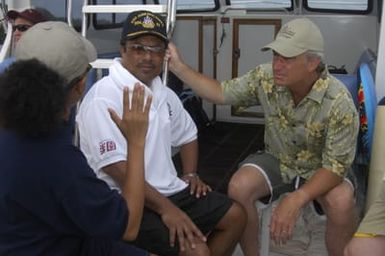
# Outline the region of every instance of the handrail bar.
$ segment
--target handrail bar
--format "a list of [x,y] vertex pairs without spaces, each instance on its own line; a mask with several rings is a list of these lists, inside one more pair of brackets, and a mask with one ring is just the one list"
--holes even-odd
[[[170,40],[172,36],[175,27],[176,17],[176,0],[168,0],[167,3],[167,13],[166,28],[167,38]],[[166,87],[167,86],[168,74],[168,61],[165,60],[163,66],[163,78],[162,76],[163,83]]]
[[67,22],[70,27],[73,27],[72,16],[72,0],[67,0]]
[[150,11],[156,13],[166,13],[166,6],[164,5],[83,5],[83,10],[82,8],[83,13],[129,13],[134,11],[141,10],[141,9]]

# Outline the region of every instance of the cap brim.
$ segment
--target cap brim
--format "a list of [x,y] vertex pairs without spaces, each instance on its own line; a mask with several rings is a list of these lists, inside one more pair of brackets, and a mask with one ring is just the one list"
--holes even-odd
[[89,63],[95,61],[97,56],[96,51],[91,42],[82,36],[72,28],[63,22],[42,22],[34,26],[25,32],[16,45],[14,54],[17,59],[25,59],[36,58],[61,75],[69,82],[83,74],[87,68]]
[[135,32],[127,35],[123,38],[129,39],[133,39],[147,34],[148,35],[152,35],[156,36],[160,38],[166,42],[168,42],[169,41],[167,37],[160,33],[152,31],[137,31],[139,32]]
[[97,58],[97,53],[95,48],[90,41],[86,39],[83,37],[81,37],[81,39],[83,42],[86,50],[86,54],[88,58],[88,62],[90,63],[96,60]]
[[307,51],[305,50],[307,49],[302,49],[302,48],[285,43],[276,40],[271,43],[261,48],[262,51],[272,50],[276,52],[280,55],[284,57],[288,57],[289,58],[297,56]]

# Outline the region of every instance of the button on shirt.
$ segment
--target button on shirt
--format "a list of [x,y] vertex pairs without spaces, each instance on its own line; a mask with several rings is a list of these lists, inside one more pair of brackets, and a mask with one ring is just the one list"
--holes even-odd
[[352,163],[355,155],[356,141],[358,130],[358,115],[354,103],[348,90],[341,82],[332,76],[325,70],[314,84],[307,96],[296,106],[289,88],[282,86],[275,85],[274,82],[271,63],[258,66],[241,77],[226,81],[221,84],[226,104],[231,104],[240,109],[247,108],[254,105],[260,104],[264,110],[265,118],[265,150],[280,160],[281,174],[284,182],[289,182],[296,176],[300,176],[306,179],[310,177],[321,167],[328,169],[340,176],[344,176]]

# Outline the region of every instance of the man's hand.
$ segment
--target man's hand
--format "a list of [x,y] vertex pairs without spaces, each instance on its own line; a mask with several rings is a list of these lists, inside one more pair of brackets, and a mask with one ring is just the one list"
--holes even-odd
[[166,50],[165,59],[167,62],[168,60],[169,66],[171,71],[175,72],[182,64],[183,63],[179,53],[175,45],[171,42],[168,45],[168,49]]
[[164,224],[168,227],[169,231],[170,242],[170,246],[173,247],[175,246],[176,239],[178,239],[180,250],[183,251],[189,247],[194,250],[196,239],[206,242],[206,238],[191,220],[185,213],[178,208],[174,206],[168,207],[167,211],[161,215],[162,220]]
[[123,113],[121,119],[116,112],[112,109],[108,109],[109,112],[112,119],[118,127],[127,140],[131,143],[144,143],[145,137],[147,132],[149,116],[149,111],[152,99],[150,95],[145,102],[144,95],[144,87],[138,83],[136,83],[134,89],[132,97],[131,104],[130,105],[129,92],[128,88],[124,88],[123,99]]
[[306,197],[303,193],[303,191],[297,190],[287,195],[279,202],[277,206],[273,211],[270,226],[270,236],[273,241],[278,245],[285,244],[292,237],[295,225],[302,208],[308,201]]
[[190,188],[190,193],[191,195],[196,194],[194,195],[198,198],[202,196],[206,196],[208,192],[212,191],[211,187],[203,182],[199,177],[197,174],[187,173],[189,174],[185,174],[182,176],[182,180],[189,184]]

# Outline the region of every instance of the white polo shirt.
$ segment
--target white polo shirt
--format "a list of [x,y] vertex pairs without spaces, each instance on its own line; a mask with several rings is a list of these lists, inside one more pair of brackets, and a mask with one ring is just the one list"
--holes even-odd
[[[81,150],[85,155],[89,164],[99,178],[105,180],[111,188],[120,190],[117,184],[106,174],[101,169],[106,166],[121,161],[126,161],[127,148],[126,141],[108,113],[108,108],[113,108],[121,117],[122,109],[123,88],[128,86],[131,92],[135,83],[139,81],[121,65],[120,58],[116,58],[109,70],[109,75],[105,77],[92,86],[82,101],[76,119],[79,129]],[[149,86],[146,86],[145,95],[152,94],[153,99],[150,111],[148,132],[146,137],[145,156],[145,178],[147,182],[165,196],[170,196],[184,189],[188,185],[178,177],[172,159],[171,148],[183,145],[197,139],[197,130],[195,124],[177,96],[172,90],[164,86],[160,78],[156,77]]]

